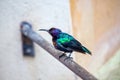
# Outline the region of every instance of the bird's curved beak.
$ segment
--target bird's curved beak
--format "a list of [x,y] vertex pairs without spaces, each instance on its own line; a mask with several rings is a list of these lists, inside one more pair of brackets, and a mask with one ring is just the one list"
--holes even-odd
[[49,30],[43,29],[39,29],[39,31],[45,31],[49,32]]

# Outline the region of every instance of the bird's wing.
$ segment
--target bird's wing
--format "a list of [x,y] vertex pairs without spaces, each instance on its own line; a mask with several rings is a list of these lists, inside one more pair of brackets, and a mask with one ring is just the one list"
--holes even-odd
[[77,51],[85,54],[86,53],[92,54],[91,53],[87,48],[86,48],[78,41],[73,37],[70,35],[66,33],[63,34],[59,36],[61,37],[57,40],[64,48],[71,50]]
[[70,40],[70,41],[63,44],[63,46],[71,49],[85,54],[86,53],[91,54],[89,55],[93,54],[85,47],[79,42],[75,39],[74,39]]
[[66,47],[71,46],[71,47],[74,46],[81,46],[81,43],[76,40],[75,38],[70,35],[66,33],[62,33],[61,35],[60,33],[58,40],[57,38],[57,42],[61,43],[62,45]]
[[61,35],[60,33],[58,40],[57,38],[57,43],[61,44],[64,48],[72,48],[73,46],[82,45],[78,42],[79,43],[74,42],[75,40],[72,36],[66,33],[62,33]]
[[74,39],[73,39],[71,40],[70,41],[63,44],[63,46],[68,47],[76,51],[82,50],[81,49],[82,46],[81,43]]
[[58,42],[56,43],[59,43],[66,48],[67,46],[64,45],[67,43],[68,43],[73,39],[72,36],[68,35],[70,34],[65,33],[61,33],[58,37],[56,41]]
[[[62,43],[58,42],[55,42],[55,45],[54,45],[56,49],[66,52],[72,52],[72,50],[63,46]],[[58,39],[57,41],[59,41]]]
[[84,53],[84,51],[83,51],[81,43],[79,42],[74,38],[70,35],[66,33],[62,33],[64,34],[61,34],[59,39],[57,39],[58,43],[61,43],[62,46],[69,49],[76,51],[78,51]]

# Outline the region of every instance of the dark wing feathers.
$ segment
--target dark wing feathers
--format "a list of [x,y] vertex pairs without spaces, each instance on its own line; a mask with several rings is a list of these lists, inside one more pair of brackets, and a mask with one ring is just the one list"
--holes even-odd
[[56,42],[55,48],[62,51],[67,52],[72,52],[72,50],[63,46],[61,43]]
[[69,42],[65,42],[67,43],[63,44],[63,46],[68,47],[73,50],[76,51],[80,52],[85,53],[85,52],[82,48],[81,42],[80,44],[77,40],[72,40]]
[[[83,46],[82,45],[82,44],[70,35],[66,33],[64,33],[60,35],[61,38],[60,39],[63,39],[63,43],[61,43],[62,46],[67,49],[77,51],[85,54],[86,53],[92,54],[91,53],[88,49]],[[64,37],[65,39],[67,41],[64,41]],[[59,41],[59,39],[57,40]],[[64,34],[64,35],[63,36],[63,34]]]

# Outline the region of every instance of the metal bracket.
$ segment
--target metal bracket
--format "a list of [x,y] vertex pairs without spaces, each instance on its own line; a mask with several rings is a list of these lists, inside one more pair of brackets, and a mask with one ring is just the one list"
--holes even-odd
[[[34,57],[35,55],[34,48],[33,41],[31,40],[26,36],[22,33],[22,30],[21,31],[22,40],[22,44],[23,54],[25,56],[29,56]],[[32,29],[32,26],[28,23],[26,22],[22,22],[21,24],[21,29],[22,29],[22,26],[23,28],[26,24],[27,25],[31,26]]]

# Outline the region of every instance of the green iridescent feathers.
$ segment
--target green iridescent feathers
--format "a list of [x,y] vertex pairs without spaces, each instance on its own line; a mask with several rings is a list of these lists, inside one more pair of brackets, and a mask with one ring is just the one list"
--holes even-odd
[[65,33],[61,33],[63,34],[60,34],[58,40],[57,38],[57,42],[61,43],[62,44],[69,42],[73,39],[73,37]]

